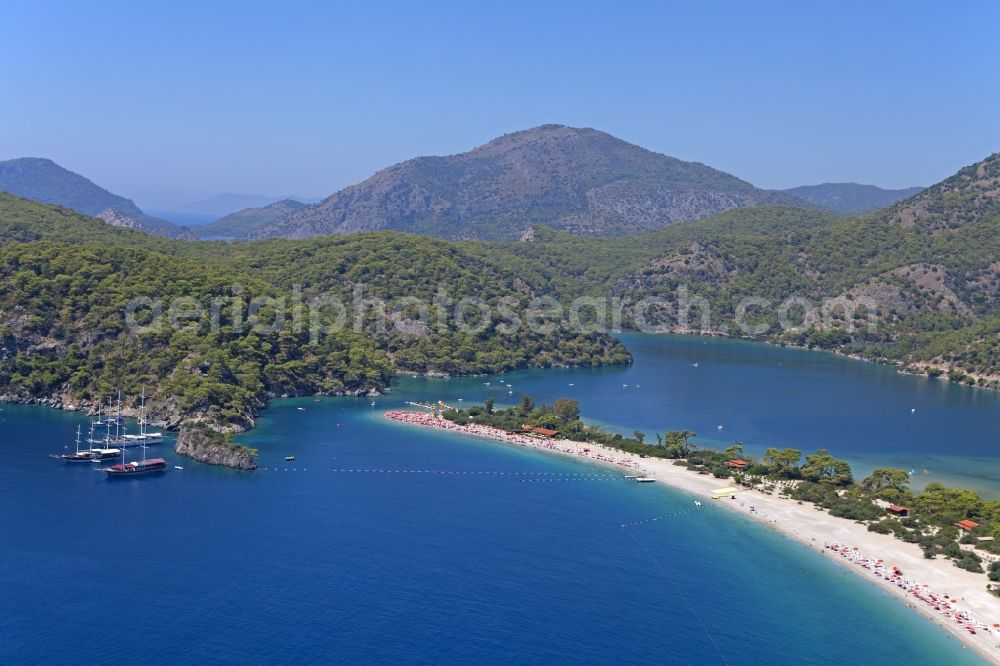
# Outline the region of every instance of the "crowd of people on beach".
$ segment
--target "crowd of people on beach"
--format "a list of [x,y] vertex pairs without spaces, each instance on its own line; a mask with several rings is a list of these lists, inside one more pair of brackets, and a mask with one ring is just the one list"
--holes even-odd
[[867,556],[857,548],[835,543],[825,543],[825,547],[838,554],[853,564],[870,571],[884,580],[902,589],[935,611],[963,626],[971,635],[981,631],[991,635],[1000,629],[994,629],[968,611],[960,609],[956,604],[956,600],[948,595],[935,593],[926,585],[906,576],[899,567],[885,564],[883,560]]
[[565,440],[550,439],[534,434],[512,433],[495,427],[479,424],[460,425],[446,419],[434,412],[424,412],[392,410],[384,413],[387,418],[408,424],[454,431],[469,435],[488,438],[520,446],[525,446],[549,450],[634,469],[639,468],[639,464],[626,454],[616,454],[603,447]]

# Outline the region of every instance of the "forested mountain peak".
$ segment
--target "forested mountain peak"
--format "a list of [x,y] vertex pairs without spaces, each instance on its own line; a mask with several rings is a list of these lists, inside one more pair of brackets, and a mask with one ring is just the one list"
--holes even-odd
[[788,194],[761,190],[738,178],[696,162],[687,162],[642,148],[595,129],[544,125],[502,136],[465,153],[441,157],[419,157],[388,167],[362,182],[343,189],[319,203],[282,217],[251,235],[256,238],[275,237],[299,238],[315,235],[392,229],[453,239],[515,239],[534,224],[543,224],[584,236],[613,236],[664,227],[674,222],[695,219],[733,208],[770,204],[812,206]]

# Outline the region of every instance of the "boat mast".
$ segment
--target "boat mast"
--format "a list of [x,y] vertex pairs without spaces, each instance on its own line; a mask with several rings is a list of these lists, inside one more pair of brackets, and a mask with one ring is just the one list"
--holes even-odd
[[78,423],[78,426],[76,436],[76,454],[79,455],[80,451],[81,431],[81,427]]
[[116,435],[115,439],[116,443],[120,444],[122,443],[121,434],[121,390],[119,389],[117,401],[117,405],[115,423]]
[[[110,421],[106,420],[104,424],[106,429],[105,438],[105,448],[110,448],[110,430],[111,426]],[[109,416],[111,411],[111,400],[109,397]]]
[[[126,452],[127,454],[127,447],[125,444],[125,442],[119,441],[117,446],[120,448],[122,456],[122,462],[123,466],[127,460]],[[119,389],[118,408],[118,420],[120,423],[120,398],[121,392]]]
[[144,388],[143,386],[141,393],[140,418],[139,416],[140,434],[140,440],[145,442],[146,438],[145,413],[144,410],[144,403],[145,399],[144,392]]

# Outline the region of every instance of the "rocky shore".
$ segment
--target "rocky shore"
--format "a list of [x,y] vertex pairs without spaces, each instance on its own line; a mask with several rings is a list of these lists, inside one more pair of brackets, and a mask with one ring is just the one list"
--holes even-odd
[[258,454],[255,450],[232,443],[224,433],[213,430],[203,423],[197,422],[186,422],[181,425],[174,449],[175,453],[189,457],[198,462],[247,471],[258,468],[254,457]]

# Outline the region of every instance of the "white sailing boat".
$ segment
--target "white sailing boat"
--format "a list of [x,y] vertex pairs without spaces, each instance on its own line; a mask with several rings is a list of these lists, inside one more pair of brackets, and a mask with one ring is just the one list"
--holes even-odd
[[123,462],[103,469],[109,478],[122,478],[166,470],[167,462],[162,458],[147,459],[146,454],[146,444],[140,444],[142,451],[142,459],[130,462],[127,462],[123,453]]
[[[89,459],[95,462],[119,457],[122,450],[111,446],[111,426],[120,420],[113,417],[101,419],[101,407],[99,403],[97,419],[90,422],[89,434],[87,441],[89,445],[88,453]],[[105,427],[105,434],[103,438],[95,437],[95,427]]]
[[157,444],[163,442],[163,436],[161,432],[147,432],[146,427],[145,402],[144,387],[141,394],[140,416],[138,420],[140,431],[138,435],[124,435],[123,439],[129,442],[126,446]]
[[61,457],[65,462],[88,462],[92,460],[91,452],[88,449],[80,450],[81,438],[81,427],[78,425],[75,444],[76,442],[75,452],[63,454]]

